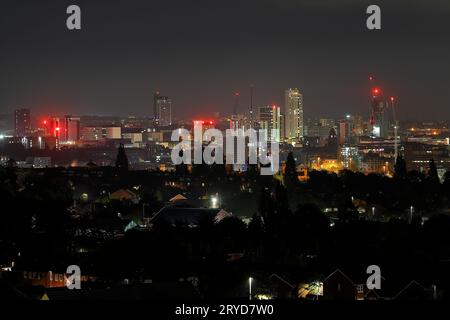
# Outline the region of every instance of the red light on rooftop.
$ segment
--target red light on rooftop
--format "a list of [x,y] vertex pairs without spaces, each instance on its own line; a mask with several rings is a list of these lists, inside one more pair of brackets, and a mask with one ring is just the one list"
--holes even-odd
[[212,125],[213,125],[213,121],[209,121],[209,124]]
[[380,93],[380,89],[378,88],[374,88],[372,91],[372,92],[374,95],[378,95]]
[[60,127],[56,127],[55,130],[56,131],[60,131]]
[[271,107],[274,109],[276,109],[276,105],[275,104]]
[[47,120],[44,120],[43,123],[45,125],[47,125]]
[[241,93],[237,92],[235,94],[236,97],[240,96],[240,94]]
[[370,75],[369,78],[370,82],[371,81],[374,79],[373,76]]
[[394,97],[390,97],[391,102],[394,102],[395,98]]

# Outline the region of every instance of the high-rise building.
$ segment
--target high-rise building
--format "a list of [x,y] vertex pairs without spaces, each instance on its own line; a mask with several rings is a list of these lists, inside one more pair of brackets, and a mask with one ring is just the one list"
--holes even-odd
[[281,110],[279,106],[274,105],[270,106],[259,107],[257,117],[258,125],[259,129],[263,129],[267,130],[267,137],[266,137],[268,141],[273,141],[280,142],[282,129],[282,119]]
[[159,118],[158,99],[160,98],[160,94],[159,92],[155,92],[153,96],[153,114],[155,123],[157,123],[157,122]]
[[285,90],[285,137],[289,142],[294,143],[300,142],[304,135],[304,125],[303,102],[303,96],[297,88],[292,89]]
[[61,142],[64,137],[64,121],[60,121],[62,120],[58,117],[55,117],[51,119],[51,126],[50,124],[51,135],[55,137],[58,141],[58,143]]
[[354,121],[354,117],[350,116],[352,115],[347,115],[345,119],[339,121],[339,129],[338,133],[339,137],[339,144],[342,145],[355,145],[356,143],[356,136],[354,130],[355,126]]
[[15,136],[18,137],[24,137],[29,135],[31,131],[31,117],[30,110],[28,109],[16,109],[14,113]]
[[381,90],[375,87],[372,91],[372,106],[371,104],[372,113],[370,119],[370,123],[372,126],[372,136],[377,137],[388,137],[389,133],[390,123],[390,116],[389,112],[390,110],[389,105],[385,98],[381,97]]
[[168,97],[164,96],[160,96],[159,92],[154,95],[155,113],[155,124],[162,126],[170,126],[172,123],[172,100]]
[[319,138],[321,142],[325,142],[328,138],[329,137],[330,129],[334,128],[334,125],[329,125],[329,123],[324,122],[310,121],[305,124],[304,129],[304,136],[307,137],[314,137]]
[[65,116],[64,127],[64,142],[73,143],[79,140],[80,138],[80,118],[76,117],[69,116]]

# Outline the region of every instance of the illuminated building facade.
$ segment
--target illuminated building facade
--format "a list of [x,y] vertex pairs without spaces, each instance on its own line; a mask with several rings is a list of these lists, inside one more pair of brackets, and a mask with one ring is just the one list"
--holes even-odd
[[357,171],[361,169],[361,157],[359,154],[358,149],[357,147],[349,146],[342,146],[340,150],[340,158],[342,162],[343,167],[346,169],[352,170],[353,171]]
[[304,135],[304,119],[303,100],[303,96],[297,88],[292,89],[285,90],[285,139],[292,143],[297,143],[301,141]]
[[154,108],[155,124],[159,125],[160,126],[168,126],[172,125],[172,101],[169,97],[165,96],[161,96],[158,91],[158,93],[155,93],[154,98]]
[[258,107],[257,122],[258,120],[259,129],[263,129],[267,130],[267,141],[273,141],[280,142],[281,138],[282,126],[282,119],[281,110],[279,106],[275,105],[271,106]]
[[73,143],[77,142],[80,138],[80,118],[76,117],[69,116],[65,116],[64,127],[63,126],[64,133],[62,141],[68,143]]

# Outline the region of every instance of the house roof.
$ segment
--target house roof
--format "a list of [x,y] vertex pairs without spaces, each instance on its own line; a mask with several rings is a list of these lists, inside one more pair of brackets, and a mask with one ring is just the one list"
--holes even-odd
[[205,219],[210,219],[217,223],[226,217],[232,216],[231,214],[222,209],[195,208],[191,208],[171,206],[167,206],[163,208],[152,218],[151,223],[154,224],[159,222],[164,221],[172,225],[181,224],[192,226],[198,226],[201,221]]
[[137,197],[136,194],[131,191],[127,189],[120,189],[111,194],[110,197],[112,199],[120,199],[118,200],[127,199],[134,199]]
[[[350,272],[351,276],[351,278],[345,273],[340,269],[337,269],[334,271],[325,278],[322,282],[326,282],[328,279],[337,274],[340,274],[350,282],[355,285],[361,284],[365,284],[367,279],[370,275],[370,274],[365,273],[356,271]],[[387,279],[383,276],[380,276],[381,280],[385,281]]]
[[284,279],[280,276],[276,274],[273,274],[269,276],[269,280],[276,279],[280,281],[293,289],[295,286],[287,281],[287,280]]
[[415,280],[412,280],[411,282],[407,284],[404,288],[393,297],[393,299],[398,299],[402,297],[403,296],[407,296],[408,294],[408,292],[413,293],[421,292],[419,293],[424,294],[426,293],[426,288],[420,284],[420,283]]
[[169,202],[173,202],[186,200],[188,199],[184,196],[180,194],[175,195],[177,196],[172,197],[169,201]]
[[341,275],[352,284],[354,285],[354,282],[343,272],[339,269],[337,269],[334,271],[323,280],[322,282],[325,282],[336,275],[339,274]]

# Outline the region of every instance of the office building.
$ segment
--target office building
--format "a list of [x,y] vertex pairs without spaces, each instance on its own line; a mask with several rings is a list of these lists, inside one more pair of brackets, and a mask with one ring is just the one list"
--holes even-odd
[[154,94],[154,120],[156,125],[163,126],[170,126],[172,123],[172,101],[169,97],[165,96],[161,96],[158,92]]
[[263,129],[267,130],[267,135],[266,137],[268,141],[273,141],[280,142],[282,129],[282,119],[281,110],[279,106],[274,105],[272,106],[266,106],[258,108],[257,120],[259,129]]
[[295,89],[289,89],[285,91],[285,137],[288,142],[292,143],[296,143],[300,142],[304,135],[304,123],[303,96],[298,89],[294,88]]
[[15,136],[18,137],[23,137],[28,136],[31,132],[31,117],[30,110],[28,109],[16,109],[14,113],[14,120]]
[[80,138],[80,118],[76,117],[68,116],[65,117],[64,126],[64,142],[70,143],[74,143],[78,141]]

